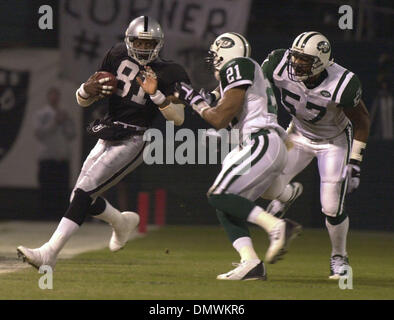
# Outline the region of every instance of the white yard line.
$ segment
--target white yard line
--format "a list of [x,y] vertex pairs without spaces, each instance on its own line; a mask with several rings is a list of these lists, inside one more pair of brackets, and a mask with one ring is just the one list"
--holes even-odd
[[[0,274],[16,271],[28,267],[28,264],[23,262],[17,258],[16,248],[21,245],[31,248],[36,248],[48,241],[59,223],[57,222],[16,221],[14,222],[0,222]],[[112,229],[108,224],[99,221],[95,222],[84,223],[65,246],[58,257],[61,259],[67,259],[84,252],[102,249],[108,246],[112,231]],[[130,239],[142,236],[136,231],[131,235]]]

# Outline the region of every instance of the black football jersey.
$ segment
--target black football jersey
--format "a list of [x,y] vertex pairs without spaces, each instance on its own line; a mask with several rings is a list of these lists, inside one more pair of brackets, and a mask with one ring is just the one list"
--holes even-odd
[[[149,95],[145,93],[136,80],[137,75],[141,76],[139,72],[144,70],[143,66],[129,56],[127,50],[125,43],[118,43],[109,50],[104,59],[99,71],[106,71],[115,75],[117,79],[117,92],[109,97],[108,113],[104,118],[113,121],[119,121],[134,125],[145,127],[150,127],[154,118],[159,112],[157,105],[151,101]],[[158,58],[154,61],[148,64],[157,75],[158,83],[158,89],[166,96],[174,94],[175,82],[183,82],[190,83],[188,76],[183,67],[176,63],[163,61]]]

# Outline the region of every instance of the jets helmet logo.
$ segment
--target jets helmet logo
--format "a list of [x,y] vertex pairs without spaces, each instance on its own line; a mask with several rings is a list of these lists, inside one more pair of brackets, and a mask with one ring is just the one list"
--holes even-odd
[[234,40],[230,38],[226,37],[222,37],[216,41],[216,45],[220,48],[230,48],[234,46],[235,44]]
[[330,50],[330,44],[326,41],[322,41],[317,44],[317,48],[318,50],[323,52],[324,53],[328,53]]

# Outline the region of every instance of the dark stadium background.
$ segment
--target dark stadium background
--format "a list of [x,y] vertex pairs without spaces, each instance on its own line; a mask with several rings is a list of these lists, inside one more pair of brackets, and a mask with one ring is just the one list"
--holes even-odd
[[[273,49],[289,47],[295,36],[304,31],[317,30],[326,35],[331,42],[335,61],[356,73],[363,82],[363,98],[369,111],[379,90],[381,75],[385,73],[392,93],[393,51],[393,4],[392,0],[360,1],[297,1],[293,0],[261,1],[254,0],[252,4],[246,35],[252,47],[252,57],[260,64]],[[138,169],[139,191],[150,192],[152,198],[155,189],[164,188],[168,191],[167,224],[218,224],[214,210],[207,203],[205,194],[220,169],[219,165],[143,165]],[[375,136],[379,130],[379,123],[376,119],[372,125],[371,138],[362,164],[361,185],[357,192],[347,197],[346,206],[352,229],[368,229],[393,231],[393,199],[394,194],[393,157],[393,140],[383,140]],[[0,0],[0,51],[6,48],[59,48],[58,10],[60,5],[58,1],[44,1],[28,0],[8,1]],[[324,218],[320,211],[319,192],[319,179],[315,160],[297,179],[304,184],[304,192],[288,214],[306,227],[324,228]],[[0,190],[0,220],[27,219],[25,220],[40,219],[57,220],[59,217],[38,213],[38,189],[3,187]],[[353,7],[355,19],[355,30],[349,31],[339,30],[337,23],[339,16],[338,7],[343,4],[349,4]],[[54,29],[43,31],[37,28],[38,9],[41,4],[49,4],[54,10]],[[365,7],[374,18],[372,25],[365,23],[363,32],[357,32],[360,2],[373,7]],[[195,129],[208,127],[197,115],[187,112],[184,127]],[[84,134],[81,164],[94,143]],[[287,126],[288,116],[280,109],[279,117],[281,125]],[[90,118],[90,110],[84,110],[84,121],[77,125],[85,127]],[[116,189],[106,194],[116,204]],[[383,53],[389,56],[384,65],[380,63]],[[165,122],[157,120],[155,126],[162,129]],[[134,199],[135,192],[130,191],[130,198]],[[1,128],[1,135],[6,134],[5,128]],[[26,150],[26,161],[31,161]],[[70,187],[75,183],[71,180]]]

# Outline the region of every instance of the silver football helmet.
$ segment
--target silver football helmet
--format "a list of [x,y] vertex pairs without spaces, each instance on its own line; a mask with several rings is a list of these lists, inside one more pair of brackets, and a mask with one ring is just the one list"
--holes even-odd
[[[145,65],[151,62],[157,58],[162,47],[164,43],[164,35],[161,27],[159,23],[154,19],[150,17],[146,16],[141,16],[131,21],[131,22],[126,30],[124,39],[128,51],[128,55],[142,65]],[[155,40],[157,45],[152,49],[145,49],[135,48],[133,43],[135,39]]]

